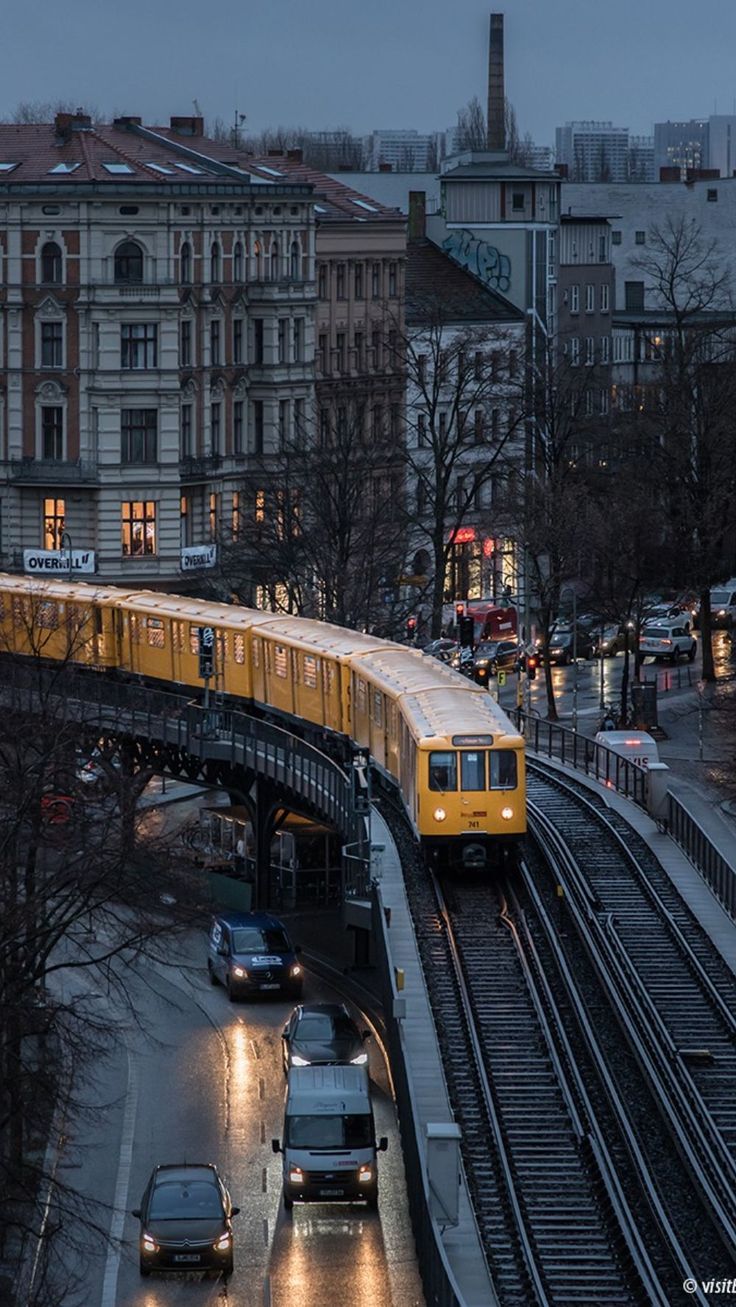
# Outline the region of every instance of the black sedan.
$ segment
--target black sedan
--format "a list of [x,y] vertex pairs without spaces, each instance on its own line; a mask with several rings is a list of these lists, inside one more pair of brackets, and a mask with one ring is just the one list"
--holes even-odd
[[476,648],[473,660],[473,676],[475,681],[480,684],[486,684],[490,676],[497,675],[498,670],[515,670],[520,660],[520,648],[517,640],[497,640],[495,641],[482,641]]
[[282,1033],[283,1064],[285,1075],[293,1067],[330,1064],[349,1065],[367,1065],[368,1055],[364,1048],[364,1042],[369,1036],[369,1030],[360,1031],[344,1006],[340,1004],[301,1004],[294,1009]]
[[594,641],[588,632],[578,628],[577,637],[577,643],[572,629],[556,630],[551,634],[549,648],[549,661],[554,664],[568,665],[576,655],[578,659],[587,659],[592,657],[594,652]]
[[233,1272],[233,1245],[231,1219],[241,1209],[232,1205],[229,1194],[212,1164],[185,1164],[181,1165],[159,1165],[154,1169],[143,1196],[140,1208],[133,1209],[132,1215],[140,1219],[140,1274],[145,1277],[155,1270],[178,1271],[216,1271],[227,1277]]

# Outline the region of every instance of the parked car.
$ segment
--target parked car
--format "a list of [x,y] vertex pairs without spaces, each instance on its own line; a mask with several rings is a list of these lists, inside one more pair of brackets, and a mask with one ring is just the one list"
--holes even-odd
[[210,929],[207,966],[211,984],[223,983],[231,999],[263,992],[281,992],[298,999],[301,995],[304,971],[297,958],[301,947],[292,945],[284,925],[275,917],[263,912],[226,912],[214,916]]
[[210,1164],[157,1165],[150,1178],[139,1207],[131,1213],[140,1220],[139,1263],[141,1276],[147,1277],[155,1270],[177,1271],[216,1270],[226,1277],[233,1272],[233,1241],[231,1219],[241,1210],[232,1204],[229,1194],[214,1165]]
[[496,676],[499,670],[516,669],[520,656],[520,648],[517,639],[510,640],[482,641],[476,648],[473,660],[473,679],[480,684],[485,684],[491,676]]
[[368,1030],[359,1030],[344,1004],[312,1004],[301,1004],[294,1009],[282,1032],[282,1046],[284,1074],[293,1066],[326,1065],[330,1064],[347,1065],[367,1065],[368,1056],[363,1044],[370,1034]]
[[614,624],[606,626],[592,633],[594,657],[612,657],[626,649],[627,639],[626,632],[620,627]]
[[426,655],[434,657],[444,662],[450,662],[453,656],[459,653],[459,645],[457,641],[445,637],[435,640],[426,645],[422,651]]
[[575,634],[571,628],[555,629],[550,637],[549,654],[550,663],[565,665],[572,663],[575,651],[578,659],[587,659],[593,657],[594,642],[593,637],[586,631],[578,626],[576,641]]
[[696,656],[697,642],[683,624],[666,624],[646,626],[640,635],[639,646],[642,657],[650,656],[656,659],[668,659],[674,663],[682,654],[692,662]]
[[710,594],[711,627],[715,629],[719,628],[730,629],[736,624],[736,577],[722,586],[711,589]]

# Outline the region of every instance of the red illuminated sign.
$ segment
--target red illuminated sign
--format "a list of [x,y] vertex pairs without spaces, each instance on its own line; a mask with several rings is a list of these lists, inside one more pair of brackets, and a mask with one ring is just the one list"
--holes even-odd
[[474,526],[459,527],[452,535],[452,542],[456,544],[472,541],[476,539],[476,530]]

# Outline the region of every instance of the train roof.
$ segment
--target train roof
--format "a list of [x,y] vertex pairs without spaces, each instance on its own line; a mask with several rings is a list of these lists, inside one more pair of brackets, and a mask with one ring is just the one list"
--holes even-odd
[[17,575],[0,573],[0,588],[8,592],[19,591],[25,594],[30,593],[44,599],[52,598],[61,601],[76,602],[107,602],[127,596],[127,592],[111,586],[98,585],[93,582],[69,581],[50,575],[37,574],[29,575]]
[[460,686],[456,689],[436,688],[405,696],[402,701],[402,713],[419,745],[439,747],[457,747],[460,737],[466,736],[468,745],[474,737],[491,736],[494,744],[502,742],[509,747],[522,747],[524,742],[517,729],[491,696],[484,691],[479,694],[469,693],[465,687]]
[[485,691],[449,667],[433,658],[426,658],[416,652],[398,645],[394,645],[352,659],[353,669],[392,696],[398,698],[407,693],[415,693],[422,689],[444,688],[462,689],[465,694],[483,695]]
[[284,615],[280,617],[267,613],[268,622],[264,625],[264,633],[275,636],[290,644],[307,646],[317,652],[324,651],[339,660],[351,658],[355,655],[368,654],[384,649],[402,651],[402,646],[352,629],[312,619]]

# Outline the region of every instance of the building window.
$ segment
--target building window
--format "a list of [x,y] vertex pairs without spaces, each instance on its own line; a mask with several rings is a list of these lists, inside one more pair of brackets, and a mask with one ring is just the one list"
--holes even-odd
[[375,371],[379,371],[382,365],[381,350],[381,337],[379,329],[371,332],[371,347],[373,355],[373,366]]
[[484,439],[484,413],[482,408],[476,408],[474,414],[474,437],[476,443],[482,443]]
[[42,322],[41,327],[41,366],[45,368],[59,368],[63,366],[63,324],[59,322]]
[[294,402],[294,430],[297,438],[303,437],[305,433],[305,402],[303,398],[297,398]]
[[289,410],[290,406],[288,400],[281,400],[279,403],[278,417],[279,427],[279,439],[281,450],[285,449],[287,443],[289,432]]
[[152,501],[128,501],[121,504],[122,552],[124,557],[138,557],[156,554],[156,503]]
[[114,258],[114,280],[116,284],[141,284],[143,280],[143,251],[137,243],[132,241],[126,241],[117,248]]
[[416,360],[417,380],[420,385],[424,385],[427,377],[427,355],[421,354],[416,356]]
[[65,503],[64,499],[44,498],[44,512],[43,531],[44,549],[51,550],[61,550],[61,538],[64,531],[65,521]]
[[518,368],[518,358],[516,350],[510,350],[508,357],[508,375],[510,380],[512,380],[516,377]]
[[595,311],[595,285],[590,283],[586,285],[586,313],[591,313]]
[[301,318],[295,318],[293,322],[292,342],[293,348],[293,362],[301,362],[303,359],[304,333],[304,320]]
[[419,447],[424,447],[428,444],[427,435],[426,413],[420,411],[417,416],[417,443]]
[[239,283],[243,281],[243,272],[244,264],[242,242],[236,241],[233,251],[233,281]]
[[613,245],[621,245],[622,241],[622,232],[619,230],[614,230],[611,234],[611,240]]
[[254,321],[254,363],[259,364],[263,364],[264,360],[264,320],[257,317]]
[[266,493],[264,489],[257,489],[255,492],[255,504],[254,519],[257,524],[261,524],[265,522],[265,515]]
[[339,373],[344,373],[346,369],[346,337],[344,332],[338,332],[336,336],[336,368]]
[[157,367],[157,324],[136,324],[122,323],[121,328],[121,368],[125,370],[140,369],[152,369]]
[[606,335],[601,337],[600,338],[600,360],[601,364],[608,364],[610,361],[610,337]]
[[327,375],[328,369],[328,360],[327,337],[326,333],[320,333],[318,339],[318,354],[319,370],[322,375]]
[[216,457],[220,452],[221,428],[221,405],[220,401],[211,403],[210,417],[211,454]]
[[396,330],[390,330],[388,334],[389,368],[393,370],[397,368],[399,364],[398,353],[398,342]]
[[354,295],[356,300],[362,300],[364,297],[364,267],[362,263],[356,263],[354,270]]
[[180,544],[182,548],[188,546],[191,540],[191,502],[189,496],[180,496]]
[[328,299],[327,286],[327,266],[321,263],[318,267],[318,298],[323,301]]
[[345,299],[346,295],[346,270],[344,262],[336,264],[336,295],[338,299]]
[[491,411],[491,436],[494,441],[498,438],[500,430],[500,410],[494,407]]
[[277,242],[273,242],[270,253],[270,278],[273,283],[279,280],[279,247]]
[[375,261],[372,265],[372,298],[377,299],[381,297],[381,264]]
[[157,409],[138,408],[121,410],[121,463],[128,464],[156,463],[157,455]]
[[180,258],[180,279],[182,284],[187,285],[191,284],[192,280],[192,252],[190,244],[186,241],[181,245]]
[[627,281],[625,284],[625,311],[630,312],[644,312],[644,281]]
[[287,342],[288,320],[281,317],[278,321],[278,362],[282,364],[287,361]]
[[218,494],[213,492],[209,494],[208,511],[209,535],[210,542],[214,542],[217,540],[218,528],[218,519],[219,515]]
[[609,411],[609,393],[607,388],[601,388],[599,397],[600,401],[600,414],[603,416],[607,415]]
[[609,311],[609,291],[610,289],[608,283],[603,283],[600,288],[601,295],[600,312],[604,313]]
[[212,284],[218,284],[221,279],[221,257],[220,246],[218,242],[214,242],[211,247],[210,256],[210,280]]
[[390,262],[388,270],[388,291],[389,297],[394,298],[398,295],[398,283],[397,262]]
[[243,318],[233,318],[233,364],[243,364]]
[[718,189],[707,189],[707,202],[717,202],[718,198]]
[[263,454],[264,446],[264,406],[262,400],[255,400],[253,406],[253,416],[254,420],[253,425],[254,453],[258,455]]
[[585,413],[586,417],[592,417],[594,410],[594,395],[592,390],[588,389],[585,394]]
[[46,460],[59,461],[63,459],[63,408],[55,406],[51,407],[44,406],[41,411],[42,451],[42,457]]
[[221,365],[221,353],[220,348],[221,342],[220,319],[213,319],[210,324],[210,364],[212,367]]
[[640,230],[635,232],[635,244],[640,245],[644,245],[646,241],[646,235],[645,231]]
[[585,366],[592,366],[595,362],[595,339],[592,337],[586,337],[586,349]]
[[301,255],[299,243],[295,241],[291,243],[290,252],[290,277],[292,281],[297,281],[301,280]]
[[604,235],[598,237],[598,263],[604,263],[607,261],[607,247],[606,236]]
[[571,366],[579,366],[580,344],[580,340],[576,337],[572,337],[570,341],[570,358]]
[[244,449],[244,434],[243,427],[244,405],[243,400],[235,400],[233,408],[233,445],[235,454],[242,454]]
[[383,407],[379,405],[375,405],[372,409],[372,438],[376,441],[380,440],[383,434]]
[[63,268],[61,248],[54,242],[47,242],[41,249],[41,282],[46,285],[61,285]]
[[570,288],[570,313],[575,314],[579,313],[580,303],[580,288],[578,284],[573,284]]
[[520,212],[524,210],[525,206],[525,196],[523,192],[512,192],[512,212]]
[[232,495],[231,522],[231,534],[234,541],[238,539],[240,528],[240,491],[234,491]]
[[439,413],[438,422],[438,431],[440,444],[444,447],[446,443],[448,426],[447,417],[447,412],[444,410]]
[[181,426],[180,435],[181,457],[186,458],[191,457],[192,453],[192,404],[184,404],[181,409]]

